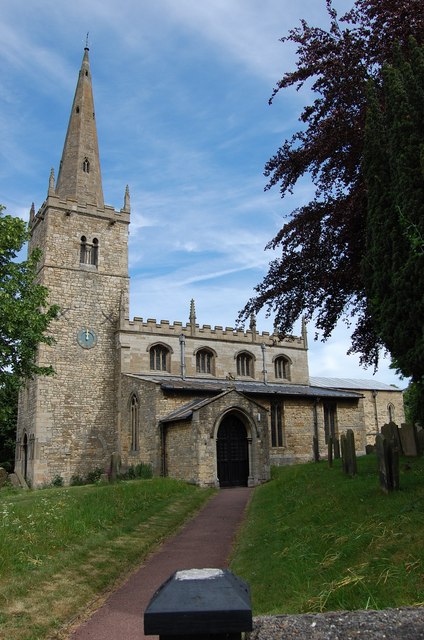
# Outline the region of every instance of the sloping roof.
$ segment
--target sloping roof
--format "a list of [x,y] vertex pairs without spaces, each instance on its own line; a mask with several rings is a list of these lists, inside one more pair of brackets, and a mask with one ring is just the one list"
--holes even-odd
[[177,377],[152,376],[131,374],[132,377],[160,384],[161,388],[165,391],[170,391],[185,393],[189,392],[210,393],[218,394],[235,388],[238,391],[247,395],[275,395],[297,397],[345,399],[356,399],[361,397],[360,393],[336,388],[311,385],[304,385],[284,383],[278,384],[266,384],[262,382],[253,381],[208,379],[204,378],[188,378],[184,379]]
[[310,384],[326,388],[361,390],[401,391],[402,390],[394,386],[390,385],[370,379],[335,378],[328,377],[320,377],[310,376]]

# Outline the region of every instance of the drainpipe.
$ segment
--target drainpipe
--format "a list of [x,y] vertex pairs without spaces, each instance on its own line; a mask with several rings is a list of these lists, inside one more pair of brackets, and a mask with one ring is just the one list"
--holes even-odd
[[179,338],[180,346],[180,356],[181,372],[181,376],[184,381],[185,378],[185,374],[186,370],[185,363],[185,337],[182,333]]
[[266,359],[266,346],[263,342],[261,345],[262,352],[263,366],[263,380],[264,384],[267,384],[267,378]]
[[377,435],[379,433],[378,416],[377,403],[377,399],[378,391],[376,390],[372,390],[372,394],[374,402],[374,409],[375,421],[376,431]]
[[161,450],[161,477],[167,477],[166,452],[166,425],[160,421],[160,428]]

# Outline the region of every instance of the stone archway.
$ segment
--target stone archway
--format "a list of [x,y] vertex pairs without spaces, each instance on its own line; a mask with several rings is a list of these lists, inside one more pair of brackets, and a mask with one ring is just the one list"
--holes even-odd
[[249,461],[248,440],[246,428],[241,419],[234,413],[229,413],[223,419],[218,429],[216,442],[217,460],[217,473],[220,487],[239,486],[247,486],[249,475]]

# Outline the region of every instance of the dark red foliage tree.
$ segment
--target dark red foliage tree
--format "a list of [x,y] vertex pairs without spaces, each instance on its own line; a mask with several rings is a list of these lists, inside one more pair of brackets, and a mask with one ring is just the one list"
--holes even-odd
[[409,35],[420,44],[424,42],[424,13],[422,0],[357,0],[351,10],[339,19],[331,0],[326,0],[330,26],[328,30],[310,26],[304,20],[281,41],[297,44],[297,62],[295,71],[286,72],[275,88],[270,103],[281,90],[294,85],[299,91],[305,84],[313,90],[314,102],[304,107],[299,119],[301,125],[291,138],[286,140],[265,166],[265,174],[269,179],[266,189],[279,184],[282,197],[291,192],[302,176],[309,175],[316,188],[313,200],[292,212],[284,226],[266,248],[281,249],[281,256],[271,262],[266,276],[256,288],[256,294],[240,313],[239,320],[243,322],[252,314],[265,307],[268,314],[275,314],[276,329],[283,335],[291,332],[294,323],[303,313],[310,320],[313,316],[324,339],[329,337],[340,317],[355,324],[350,352],[359,352],[362,364],[376,365],[381,344],[367,306],[361,267],[365,244],[365,224],[367,212],[367,194],[362,169],[362,161],[367,100],[367,84],[370,78],[378,81],[383,64],[392,62],[395,42],[406,51]]

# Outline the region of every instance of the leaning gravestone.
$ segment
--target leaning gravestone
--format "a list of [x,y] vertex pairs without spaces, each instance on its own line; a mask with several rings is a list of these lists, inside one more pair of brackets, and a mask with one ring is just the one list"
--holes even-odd
[[9,480],[14,488],[21,488],[21,485],[17,475],[15,473],[11,473],[10,475],[9,473]]
[[418,454],[418,447],[416,429],[415,425],[407,424],[402,424],[400,431],[400,437],[402,448],[403,453],[405,456],[416,457]]
[[8,476],[8,472],[2,467],[0,467],[0,488],[6,484]]
[[14,473],[18,479],[21,488],[27,489],[29,488],[27,483],[23,475],[20,471],[15,469],[15,471]]

